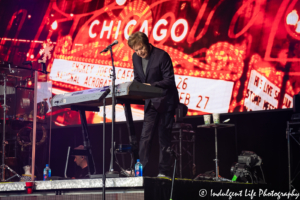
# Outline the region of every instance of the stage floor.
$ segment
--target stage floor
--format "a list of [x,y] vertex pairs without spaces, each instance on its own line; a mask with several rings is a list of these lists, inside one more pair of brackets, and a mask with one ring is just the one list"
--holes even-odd
[[[25,182],[3,183],[0,184],[0,199],[30,200],[49,199],[61,200],[70,199],[86,200],[91,199],[102,199],[102,179],[74,179],[72,180],[38,181],[35,182],[35,188],[32,194],[26,194],[25,186]],[[176,179],[174,185],[173,200],[210,199],[272,199],[277,200],[279,195],[281,199],[285,199],[283,191],[275,191],[269,188],[267,184],[251,184],[231,182],[225,182],[205,181],[199,180],[195,181],[188,179]],[[137,177],[125,177],[123,178],[107,178],[106,183],[106,200],[113,200],[170,200],[171,184],[171,179],[165,178]]]

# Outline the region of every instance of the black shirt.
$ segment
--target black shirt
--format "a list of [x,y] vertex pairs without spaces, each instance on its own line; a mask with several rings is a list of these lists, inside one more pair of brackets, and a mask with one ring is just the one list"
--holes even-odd
[[87,167],[83,168],[84,169],[80,168],[76,169],[75,177],[76,179],[80,179],[89,178],[88,175],[88,167]]

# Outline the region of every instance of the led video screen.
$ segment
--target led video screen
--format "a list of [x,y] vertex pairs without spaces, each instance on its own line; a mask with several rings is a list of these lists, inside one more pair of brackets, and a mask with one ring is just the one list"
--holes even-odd
[[[300,47],[299,43],[300,35],[300,23],[299,19],[300,7],[300,2],[293,0],[130,0],[53,0],[47,1],[25,0],[20,3],[16,1],[0,1],[0,61],[21,65],[26,61],[32,61],[35,68],[41,68],[40,61],[44,62],[53,85],[52,91],[54,95],[64,93],[107,86],[111,84],[111,77],[112,62],[110,52],[99,53],[116,39],[119,44],[112,46],[114,63],[116,70],[116,84],[132,81],[133,77],[132,54],[135,52],[128,47],[127,40],[130,34],[137,31],[141,31],[148,35],[151,44],[168,52],[172,59],[177,87],[179,94],[180,102],[188,106],[188,116],[210,113],[244,112],[264,110],[292,108],[292,97],[300,91]],[[77,113],[66,109],[61,109],[53,112],[53,120],[58,125],[79,124],[80,120]],[[102,123],[102,107],[100,112],[87,114],[87,123]],[[143,106],[137,105],[132,105],[133,119],[138,120],[143,120]],[[124,111],[122,105],[116,105],[116,121],[125,121]],[[108,120],[111,119],[111,107],[107,107]]]

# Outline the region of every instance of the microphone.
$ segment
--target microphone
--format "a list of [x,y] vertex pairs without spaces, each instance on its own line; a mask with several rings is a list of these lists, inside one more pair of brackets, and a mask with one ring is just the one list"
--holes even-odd
[[107,88],[103,94],[101,96],[99,100],[100,101],[104,99],[105,97],[106,99],[106,97],[110,92],[111,91],[110,88]]
[[104,52],[107,52],[109,49],[111,47],[117,44],[118,44],[118,40],[115,40],[114,42],[109,45],[103,50],[100,52],[100,54]]
[[111,90],[109,89],[111,88],[107,88],[103,94],[105,97],[109,94]]

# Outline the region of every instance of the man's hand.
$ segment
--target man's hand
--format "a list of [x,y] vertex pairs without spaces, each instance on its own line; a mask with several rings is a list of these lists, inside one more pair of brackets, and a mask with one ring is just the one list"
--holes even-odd
[[149,83],[143,83],[143,84],[151,86],[151,84]]

